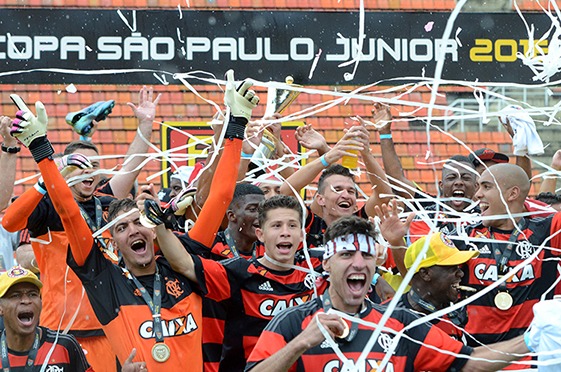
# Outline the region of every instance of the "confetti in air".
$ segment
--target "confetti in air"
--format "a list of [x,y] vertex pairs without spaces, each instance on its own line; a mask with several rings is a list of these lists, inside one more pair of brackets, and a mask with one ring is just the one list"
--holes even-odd
[[[535,48],[527,48],[526,53],[517,52],[517,56],[524,64],[530,68],[535,75],[533,81],[540,81],[549,82],[552,76],[561,71],[561,13],[556,1],[549,1],[554,11],[547,10],[538,2],[545,14],[550,18],[551,26],[537,41],[535,35],[535,28],[533,24],[529,26],[515,0],[514,4],[517,12],[522,19],[528,33],[528,45],[533,45]],[[540,45],[543,40],[549,40],[548,49],[546,53]]]
[[67,85],[65,89],[67,92],[72,94],[77,92],[77,89],[75,85],[71,83],[72,84]]
[[[430,135],[436,132],[442,136],[448,136],[455,145],[459,145],[464,152],[472,149],[451,132],[445,132],[438,127],[446,120],[457,120],[479,118],[484,122],[497,121],[497,113],[489,110],[485,100],[489,97],[504,100],[513,100],[499,93],[499,89],[507,88],[510,84],[506,83],[453,81],[441,79],[442,63],[434,75],[426,77],[430,69],[420,68],[421,76],[397,78],[390,81],[377,82],[349,91],[294,86],[289,88],[301,92],[303,96],[307,95],[325,98],[322,103],[306,106],[300,111],[293,111],[281,118],[281,123],[316,117],[330,109],[348,102],[361,104],[379,102],[397,107],[401,110],[396,121],[415,121],[426,124],[428,141],[424,144],[415,161],[415,165],[433,166],[438,163],[434,158],[438,154],[438,150],[430,148]],[[535,26],[527,24],[514,1],[515,6],[526,27],[529,43],[536,46],[518,54],[518,58],[535,73],[534,80],[544,82],[543,87],[553,87],[561,82],[550,80],[561,68],[561,15],[554,0],[548,9],[543,9],[551,23],[551,27],[541,35],[536,35]],[[125,74],[142,72],[151,74],[158,83],[165,85],[176,82],[182,83],[196,98],[209,104],[215,110],[220,110],[223,102],[213,102],[202,92],[198,92],[195,88],[199,83],[210,84],[223,88],[225,82],[201,71],[180,74],[161,70],[128,70],[76,71],[57,69],[44,69],[40,71],[63,72],[69,74]],[[146,157],[140,168],[149,162],[167,161],[171,164],[199,159],[201,155],[188,151],[207,144],[186,131],[169,126],[162,122],[154,122],[186,137],[185,144],[163,151],[152,144],[150,153],[141,155]],[[290,154],[277,159],[266,159],[254,173],[264,169],[271,170],[275,177],[284,181],[280,173],[282,169],[299,167],[299,161],[308,158],[312,152]],[[476,108],[453,107],[439,99],[445,94],[438,90],[439,85],[456,85],[476,101]],[[354,65],[352,72],[346,72],[344,76],[346,81],[352,80],[362,57],[362,41],[365,37],[364,4],[361,0],[358,24],[358,41],[352,48],[351,58],[338,67]],[[555,116],[561,109],[561,102],[545,107],[534,107],[524,102],[520,103],[530,114],[548,116],[539,124],[551,126],[561,126]],[[451,16],[442,40],[450,38],[462,47],[459,36],[462,30],[459,26],[453,31],[454,18],[459,14],[455,11]],[[486,293],[477,293],[475,297],[419,320],[418,324],[458,308]],[[120,10],[116,11],[132,32],[136,32],[136,15],[134,11],[126,17]],[[313,61],[307,79],[312,79],[315,73],[319,74],[321,68],[316,70],[323,52],[320,48]],[[351,317],[348,321],[358,321],[377,332],[386,331],[382,322],[375,324]],[[255,86],[263,88],[273,87],[286,90],[286,84],[256,81]],[[478,218],[466,212],[447,211],[451,216],[464,220]],[[447,205],[441,204],[441,199],[422,192],[423,199],[436,203],[444,209]],[[534,255],[511,270],[513,274],[538,256],[539,250]],[[430,226],[436,226],[432,216],[420,212],[420,217]],[[177,167],[173,166],[148,176],[145,180],[151,180]],[[434,32],[434,21],[424,24],[424,32]],[[432,93],[430,101],[412,98],[428,92]],[[542,40],[550,40],[547,53],[537,44]],[[99,172],[109,176],[121,172],[115,169],[104,169]],[[64,87],[67,93],[76,93],[77,89],[72,83]],[[17,48],[7,33],[7,48]],[[123,161],[124,155],[110,155],[106,158]],[[396,180],[391,180],[400,188],[407,189],[408,185]],[[181,33],[177,28],[177,39],[185,45]],[[403,199],[404,204],[414,205],[414,199]],[[178,4],[178,17],[183,18],[182,7]],[[554,93],[552,89],[546,88],[546,94],[551,97]],[[496,282],[487,292],[495,289],[502,282]],[[465,1],[458,1],[457,11],[464,5]],[[407,286],[410,276],[405,276],[403,284]],[[351,363],[340,353],[336,353],[347,363]],[[180,53],[186,54],[185,46],[181,46]],[[333,342],[335,352],[339,351],[337,343]],[[388,317],[393,310],[391,305],[388,309]],[[248,175],[246,181],[250,181],[254,175]],[[186,6],[190,9],[190,2],[186,0]],[[305,189],[315,191],[311,185]],[[367,357],[363,352],[361,361]],[[215,147],[222,146],[219,140]],[[541,249],[552,249],[544,245]],[[408,338],[404,333],[398,336]],[[379,368],[386,364],[386,359]],[[387,89],[386,84],[393,86]],[[363,365],[356,362],[355,366]],[[326,336],[331,346],[330,338]]]
[[460,39],[459,40],[459,35],[462,30],[462,28],[460,27],[458,27],[455,34],[455,40],[460,48],[461,47],[463,46]]
[[318,63],[320,57],[322,53],[322,49],[319,49],[318,53],[316,54],[311,67],[308,77],[308,79],[312,80],[313,75]]
[[434,24],[434,22],[433,21],[429,21],[426,25],[425,23],[424,29],[427,33],[428,32],[432,31]]

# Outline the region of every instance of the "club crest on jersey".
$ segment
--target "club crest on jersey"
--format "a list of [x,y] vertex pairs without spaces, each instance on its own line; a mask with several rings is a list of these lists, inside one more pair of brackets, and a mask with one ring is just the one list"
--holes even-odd
[[309,295],[299,297],[295,297],[287,300],[283,299],[266,299],[261,302],[259,306],[259,311],[261,315],[268,317],[276,316],[279,313],[287,308],[300,305],[306,302],[310,299]]
[[[188,315],[169,320],[161,320],[162,325],[163,337],[170,337],[179,336],[183,335],[188,334],[198,329],[198,327],[192,314],[190,312]],[[153,320],[147,320],[140,325],[139,329],[139,333],[142,338],[146,339],[150,339],[154,338]]]
[[[360,372],[364,372],[377,371],[379,366],[379,361],[374,359],[366,359],[362,365],[358,366],[353,364],[352,368],[348,369],[353,371]],[[347,369],[343,369],[343,363],[340,359],[336,359],[328,362],[323,366],[323,372],[342,371]],[[391,362],[388,362],[384,370],[386,372],[394,372],[395,368]]]
[[[497,281],[499,278],[497,264],[492,264],[488,265],[484,263],[480,263],[474,266],[474,274],[477,279],[487,281]],[[527,265],[513,275],[511,282],[515,283],[533,279],[535,279],[534,269],[532,265]]]
[[306,288],[311,289],[313,289],[316,284],[316,278],[315,276],[311,274],[307,274],[304,280],[304,284]]
[[177,299],[178,298],[184,293],[184,290],[181,288],[179,280],[176,278],[174,281],[170,280],[166,280],[166,292],[172,296]]
[[530,242],[526,240],[521,240],[523,241],[519,241],[517,245],[516,252],[520,257],[522,259],[526,259],[531,256],[534,252],[534,247]]
[[385,333],[381,333],[377,340],[379,344],[385,353],[387,353],[390,351],[393,340],[393,339],[390,335]]

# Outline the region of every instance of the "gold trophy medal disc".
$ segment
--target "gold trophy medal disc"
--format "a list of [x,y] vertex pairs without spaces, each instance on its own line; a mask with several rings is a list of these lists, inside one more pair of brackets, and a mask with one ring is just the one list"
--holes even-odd
[[347,323],[344,319],[341,319],[341,320],[343,324],[343,331],[341,335],[337,336],[337,338],[344,339],[349,335],[350,331],[349,327]]
[[494,299],[495,306],[499,309],[505,311],[511,308],[513,304],[513,299],[511,295],[507,292],[500,292],[498,293],[497,293]]
[[168,360],[171,354],[169,347],[164,343],[163,342],[159,342],[159,343],[154,344],[153,348],[152,346],[151,354],[154,360],[158,362],[162,363]]

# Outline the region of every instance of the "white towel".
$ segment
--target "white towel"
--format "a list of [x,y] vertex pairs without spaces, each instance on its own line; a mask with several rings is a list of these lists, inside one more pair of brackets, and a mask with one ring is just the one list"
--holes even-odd
[[559,315],[561,312],[561,300],[555,299],[554,300],[540,301],[533,306],[534,318],[528,331],[528,337],[526,340],[530,347],[534,349],[538,354],[538,362],[552,363],[549,365],[538,365],[538,371],[543,372],[558,372],[561,368],[561,318]]
[[537,132],[534,121],[529,114],[528,115],[521,106],[515,105],[511,105],[506,107],[499,112],[499,115],[501,122],[506,123],[506,119],[508,119],[514,132],[513,141],[513,152],[515,156],[534,155],[542,155],[544,152],[544,148],[543,143]]

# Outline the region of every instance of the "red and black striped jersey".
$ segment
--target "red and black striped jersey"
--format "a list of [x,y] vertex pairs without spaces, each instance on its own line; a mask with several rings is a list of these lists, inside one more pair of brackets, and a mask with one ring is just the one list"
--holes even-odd
[[[437,230],[446,234],[455,234],[459,226],[469,226],[470,220],[463,218],[458,218],[456,222],[450,221],[454,216],[447,215],[442,206],[434,203],[424,208],[424,212],[428,215],[424,217],[416,216],[410,225],[408,235],[409,243],[413,243],[420,238],[431,233],[431,227],[426,223],[424,219],[429,218],[435,222]],[[534,214],[531,217],[547,217],[556,211],[549,207],[545,203],[532,199],[527,198],[524,204],[526,211]],[[479,206],[476,206],[468,211],[462,213],[470,213],[478,216],[481,212]],[[439,212],[436,208],[440,208]]]
[[[451,337],[456,340],[462,341],[464,344],[465,337],[462,328],[465,324],[454,325],[446,313],[442,318],[438,318],[431,320],[431,324],[435,325]],[[408,309],[413,312],[416,312],[411,303],[406,292],[400,298],[400,299],[396,306],[401,307]],[[421,317],[425,314],[418,312]],[[467,320],[467,316],[465,316],[465,320]],[[464,315],[466,310],[464,309]]]
[[[450,221],[456,217],[448,214],[442,210],[442,206],[435,203],[430,205],[424,209],[425,216],[416,216],[410,224],[407,237],[410,244],[413,243],[422,237],[431,233],[431,227],[424,220],[428,218],[434,222],[437,230],[446,234],[452,234],[456,232],[459,226],[466,226],[473,222],[471,222],[464,218],[456,218],[457,221]],[[480,208],[477,206],[470,210],[464,213],[474,213],[474,217],[480,214]],[[438,212],[436,208],[439,208]]]
[[[215,301],[207,297],[203,298],[203,327],[205,331],[203,333],[203,351],[204,371],[209,372],[218,371],[220,362],[222,355],[222,348],[224,341],[224,330],[227,313],[223,303]],[[224,232],[220,231],[217,235],[213,246],[209,252],[191,252],[205,257],[209,257],[214,260],[219,261],[236,257],[228,244]],[[239,250],[238,253],[241,258],[248,260],[254,257],[258,258],[263,256],[265,252],[263,242],[256,241],[253,245],[253,249],[251,254],[245,254]],[[185,241],[187,234],[179,238]]]
[[[211,250],[211,254],[210,258],[218,261],[233,258],[237,256],[235,254],[229,246],[226,239],[224,231],[218,232],[214,243]],[[247,253],[237,250],[238,255],[243,258],[247,260],[254,258],[259,258],[263,256],[265,252],[265,248],[262,242],[258,241],[255,241],[252,248],[251,252]]]
[[[247,359],[262,331],[270,320],[284,309],[304,303],[312,299],[316,282],[312,274],[294,269],[283,271],[276,271],[268,269],[262,265],[255,259],[247,260],[240,258],[234,258],[220,263],[204,260],[203,265],[206,275],[206,289],[209,297],[217,301],[221,301],[226,311],[226,315],[224,331],[224,340],[220,370],[228,371],[243,370]],[[318,289],[318,293],[322,293],[325,288],[325,282],[321,282]]]
[[[83,351],[76,339],[72,335],[57,333],[47,328],[41,327],[42,332],[36,358],[32,370],[39,372],[44,364],[46,364],[46,371],[94,372],[88,363],[86,359]],[[19,352],[8,349],[8,355],[10,366],[10,371],[19,372],[28,371],[26,364],[28,357],[28,352]],[[0,367],[2,362],[0,357]],[[46,361],[47,356],[50,358]]]
[[[507,264],[509,270],[513,268],[525,260],[538,249],[545,240],[545,247],[532,262],[514,274],[507,284],[507,289],[513,300],[513,306],[507,310],[499,310],[494,303],[494,297],[498,292],[497,288],[483,296],[476,299],[468,305],[468,321],[465,330],[479,341],[485,344],[511,339],[522,334],[530,324],[533,317],[532,307],[547,292],[546,299],[553,298],[554,292],[551,288],[558,276],[558,259],[561,252],[547,248],[561,248],[561,234],[556,234],[561,228],[561,212],[545,218],[539,218],[529,219],[526,228],[518,236],[518,244],[514,245],[511,256]],[[497,281],[500,274],[497,267],[497,263],[493,253],[495,246],[502,250],[506,247],[512,232],[493,229],[494,239],[499,241],[494,244],[488,241],[471,240],[466,246],[463,241],[455,241],[460,249],[475,249],[479,250],[479,256],[468,261],[463,268],[464,274],[462,283],[480,291]],[[484,240],[492,238],[489,229],[478,223],[465,229],[468,236]]]
[[[468,359],[456,357],[447,353],[471,354],[472,349],[453,339],[438,328],[427,323],[422,324],[405,331],[405,336],[400,339],[385,370],[392,371],[439,371],[460,370]],[[310,302],[287,310],[278,315],[267,325],[248,360],[246,370],[250,370],[259,363],[279,351],[303,331],[314,318],[317,313],[323,312],[322,300],[318,298]],[[306,351],[288,371],[330,371],[341,370],[343,363],[326,341]],[[359,324],[356,336],[350,341],[336,340],[340,350],[347,358],[356,362],[364,349],[372,334],[373,328]],[[367,371],[376,370],[388,351],[393,341],[394,333],[382,332],[364,361],[364,365],[356,366],[358,371]],[[386,327],[398,332],[419,317],[405,308],[396,308],[386,323]],[[384,313],[385,306],[374,304],[366,300],[366,307],[359,315],[362,320],[378,324]]]

